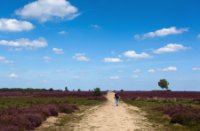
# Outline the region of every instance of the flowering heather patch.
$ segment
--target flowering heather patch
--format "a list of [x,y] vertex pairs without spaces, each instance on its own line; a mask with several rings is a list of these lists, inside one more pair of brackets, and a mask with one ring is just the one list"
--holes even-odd
[[36,127],[37,127],[44,121],[45,121],[47,117],[52,116],[57,116],[59,112],[60,113],[71,113],[78,109],[78,107],[74,105],[60,104],[52,104],[48,105],[36,105],[31,107],[25,108],[16,108],[0,110],[0,131],[9,131],[28,130],[32,130]]
[[[199,131],[200,127],[200,92],[195,92],[177,91],[171,92],[173,91],[124,91],[126,92],[120,91],[122,92],[118,92],[124,101],[135,106],[139,107],[147,112],[147,117],[152,120],[163,125],[166,129],[167,130],[183,130],[187,129],[197,131]],[[167,115],[171,118],[169,119],[163,116],[163,115]],[[173,124],[177,124],[175,123],[183,125],[181,126],[177,126]]]
[[[73,96],[78,97],[90,97],[94,96],[94,92],[92,91],[68,91],[70,92],[62,91],[34,91],[30,92],[18,91],[11,91],[13,92],[7,91],[0,91],[0,97],[13,96],[27,96],[42,97],[62,97],[71,96],[75,97]],[[107,93],[104,91],[101,92],[102,96],[103,95]]]
[[170,122],[172,123],[176,123],[188,126],[199,126],[200,128],[199,122],[200,124],[200,108],[196,108],[189,106],[162,106],[164,107],[159,107],[155,109],[162,112],[165,114],[169,115],[171,119]]
[[[57,116],[59,112],[60,113],[71,113],[78,109],[80,109],[76,106],[77,105],[93,105],[97,103],[105,100],[105,97],[102,95],[106,93],[107,92],[101,92],[101,96],[95,96],[94,92],[85,91],[75,92],[52,91],[0,91],[0,131],[11,131],[32,130],[36,127],[40,126],[42,122],[46,120],[48,116]],[[77,104],[75,105],[71,105],[72,104]]]
[[126,91],[122,92],[119,92],[119,95],[123,98],[131,99],[133,100],[139,98],[143,99],[150,98],[159,98],[170,99],[174,98],[181,99],[192,99],[196,100],[200,99],[200,92],[178,91]]

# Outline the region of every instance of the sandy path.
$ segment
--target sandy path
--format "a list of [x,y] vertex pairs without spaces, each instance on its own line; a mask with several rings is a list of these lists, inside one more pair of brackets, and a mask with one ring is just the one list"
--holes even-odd
[[144,113],[138,108],[133,106],[129,106],[123,102],[119,103],[119,107],[116,107],[115,104],[114,98],[114,94],[113,92],[109,92],[107,95],[107,97],[108,101],[104,104],[100,106],[92,112],[89,113],[84,115],[84,116],[79,122],[72,126],[75,128],[72,130],[77,131],[136,131],[134,130],[143,131],[149,131],[153,130],[152,126],[144,116]]

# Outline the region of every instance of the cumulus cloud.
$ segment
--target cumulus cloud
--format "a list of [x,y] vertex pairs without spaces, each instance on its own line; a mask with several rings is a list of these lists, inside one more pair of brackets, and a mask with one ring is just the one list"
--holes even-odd
[[68,34],[68,32],[67,32],[63,30],[63,31],[58,32],[58,34],[63,35]]
[[34,40],[30,40],[26,38],[22,38],[15,41],[1,40],[0,41],[0,45],[4,46],[15,47],[28,48],[32,48],[30,49],[35,48],[42,48],[47,46],[48,45],[46,40],[43,38],[39,38]]
[[0,19],[0,31],[16,32],[27,31],[31,30],[35,27],[29,22],[25,21],[21,21],[14,19],[9,19],[4,18]]
[[48,80],[45,80],[45,79],[40,82],[43,84],[47,84],[48,82]]
[[159,29],[155,31],[143,34],[144,35],[138,35],[138,34],[134,36],[136,39],[144,39],[151,38],[160,37],[164,37],[170,35],[181,34],[188,31],[188,28],[182,28],[178,29],[175,27],[168,27],[170,28],[165,28]]
[[19,47],[20,48],[12,47],[8,49],[8,51],[12,51],[19,52],[23,50],[23,48]]
[[43,58],[44,62],[50,62],[51,60],[51,58],[47,56],[44,56]]
[[90,24],[91,28],[98,29],[102,28],[97,24],[91,24],[91,26]]
[[9,78],[13,78],[14,79],[20,77],[16,74],[14,73],[10,73],[12,74],[9,74]]
[[133,78],[139,78],[139,75],[132,75]]
[[72,77],[74,78],[72,79],[79,79],[81,77],[77,75],[76,75]]
[[168,67],[160,70],[163,72],[166,72],[177,71],[177,67],[171,66]]
[[123,61],[119,58],[104,58],[104,62],[109,63],[118,63]]
[[170,43],[171,44],[167,44],[166,46],[160,48],[153,51],[153,53],[158,54],[166,53],[177,52],[179,51],[188,49],[188,47],[186,47],[183,45],[182,44]]
[[132,72],[135,73],[140,73],[142,71],[140,69],[136,69]]
[[200,39],[200,34],[199,35],[198,33],[197,38]]
[[63,0],[36,0],[38,1],[33,1],[33,2],[26,5],[22,8],[17,10],[16,13],[18,15],[22,17],[23,18],[27,18],[36,19],[40,21],[40,22],[44,22],[55,19],[62,19],[71,20],[75,18],[79,15],[78,8],[72,5],[69,1]]
[[85,61],[86,62],[91,60],[87,57],[86,56],[85,54],[81,53],[77,53],[73,56],[73,60],[74,59],[78,61]]
[[149,69],[148,72],[151,73],[155,73],[157,71],[154,69]]
[[195,67],[191,69],[194,71],[200,71],[200,67]]
[[126,51],[123,55],[128,58],[139,59],[143,59],[151,57],[150,56],[150,55],[144,52],[140,53],[137,53],[133,50],[129,50],[131,51]]
[[178,70],[177,67],[173,66],[171,66],[161,69],[149,69],[148,71],[149,73],[162,72],[174,72]]
[[7,59],[6,57],[0,56],[0,64],[11,64],[15,62],[12,61]]
[[64,54],[64,53],[63,49],[59,48],[53,48],[52,51],[56,54]]
[[110,79],[113,80],[118,80],[120,78],[117,74],[116,76],[110,76]]

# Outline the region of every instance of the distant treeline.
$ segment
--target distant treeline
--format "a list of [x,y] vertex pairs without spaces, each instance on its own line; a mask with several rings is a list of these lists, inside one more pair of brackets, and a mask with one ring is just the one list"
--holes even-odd
[[[56,91],[52,88],[48,89],[42,88],[44,89],[34,88],[0,88],[0,92],[31,92],[44,91]],[[61,90],[55,90],[58,91],[63,91]]]

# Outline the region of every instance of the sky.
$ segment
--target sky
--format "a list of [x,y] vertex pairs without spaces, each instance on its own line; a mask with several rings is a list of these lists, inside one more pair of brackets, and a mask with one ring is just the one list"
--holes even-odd
[[11,88],[18,87],[25,88],[29,87],[36,88],[47,88],[64,89],[65,85],[70,89],[78,89],[87,90],[99,87],[103,90],[118,90],[122,89],[127,90],[156,90],[160,89],[157,84],[160,79],[167,79],[170,83],[169,87],[171,90],[200,91],[200,30],[200,14],[200,1],[198,0],[109,0],[35,0],[7,0],[5,1],[0,1],[0,87],[6,87]]

